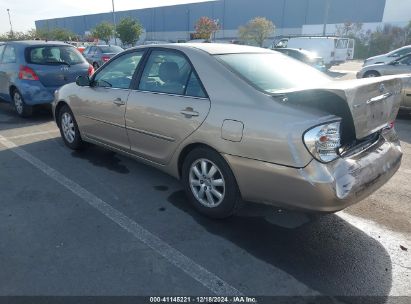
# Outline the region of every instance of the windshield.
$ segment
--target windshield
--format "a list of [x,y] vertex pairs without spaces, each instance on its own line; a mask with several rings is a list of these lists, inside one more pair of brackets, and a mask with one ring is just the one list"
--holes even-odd
[[327,75],[305,64],[281,54],[270,53],[262,54],[256,54],[242,53],[240,54],[229,54],[216,56],[219,61],[257,88],[268,93],[274,93],[281,90],[304,87],[309,87],[332,81]]
[[27,62],[34,64],[47,65],[59,65],[63,64],[72,65],[78,64],[85,63],[85,60],[79,51],[75,47],[62,45],[56,46],[46,45],[48,46],[41,46],[29,48],[27,52]]
[[102,53],[119,53],[123,51],[124,50],[120,47],[116,46],[101,46],[99,47]]

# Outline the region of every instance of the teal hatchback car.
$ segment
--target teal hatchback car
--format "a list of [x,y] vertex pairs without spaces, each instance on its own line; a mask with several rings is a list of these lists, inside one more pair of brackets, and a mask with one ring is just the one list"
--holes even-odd
[[12,103],[18,115],[24,117],[29,117],[32,113],[33,106],[43,104],[51,104],[54,98],[54,92],[62,86],[75,81],[78,76],[88,76],[94,74],[94,69],[86,60],[76,48],[68,44],[60,42],[51,42],[37,41],[21,41],[9,42],[0,44],[0,98],[8,102]]

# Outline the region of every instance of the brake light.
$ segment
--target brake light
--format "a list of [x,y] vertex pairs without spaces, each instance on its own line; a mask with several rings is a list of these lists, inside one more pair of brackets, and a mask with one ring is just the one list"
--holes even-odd
[[110,59],[110,57],[108,56],[102,56],[102,61],[105,62],[109,61]]
[[19,79],[26,80],[32,80],[36,81],[40,79],[39,78],[35,72],[34,71],[34,70],[26,66],[20,66],[19,73]]
[[93,75],[95,71],[93,66],[91,65],[89,65],[88,71],[88,75],[91,76]]
[[332,122],[334,123],[329,123],[315,127],[309,130],[305,133],[303,138],[306,146],[309,152],[318,160],[325,163],[330,162],[334,160],[339,156],[337,152],[341,145],[340,128],[340,122]]

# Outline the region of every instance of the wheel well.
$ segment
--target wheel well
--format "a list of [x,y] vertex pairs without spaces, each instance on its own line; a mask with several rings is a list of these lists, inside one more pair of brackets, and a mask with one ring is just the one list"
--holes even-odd
[[61,108],[65,105],[69,106],[68,105],[65,101],[59,101],[56,107],[54,115],[55,117],[56,122],[58,126],[59,127],[60,127],[59,122],[58,116]]
[[16,86],[12,85],[13,86],[10,86],[9,90],[9,94],[11,98],[12,100],[13,98],[13,92],[16,90],[18,90]]
[[215,151],[218,152],[218,151],[213,148],[212,147],[205,144],[199,143],[194,143],[187,145],[181,152],[178,159],[178,174],[180,179],[182,175],[182,171],[183,163],[187,155],[192,151],[197,148],[203,147],[204,148],[210,149]]

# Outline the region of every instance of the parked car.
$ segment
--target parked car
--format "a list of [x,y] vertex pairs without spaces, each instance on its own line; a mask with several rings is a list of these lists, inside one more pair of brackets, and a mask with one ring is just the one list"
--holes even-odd
[[83,51],[83,55],[86,59],[93,67],[96,70],[112,58],[112,57],[121,52],[125,50],[124,49],[118,46],[112,45],[93,45],[88,47]]
[[411,53],[411,45],[408,45],[385,54],[372,57],[369,58],[364,61],[364,66],[372,65],[377,64],[386,64],[391,62],[410,53]]
[[357,74],[357,78],[377,77],[382,76],[388,75],[405,74],[411,74],[411,53],[407,55],[397,59],[391,61],[386,64],[382,63],[370,65],[363,67]]
[[392,125],[399,108],[401,88],[405,78],[390,77],[345,81],[335,81],[313,68],[272,50],[239,45],[206,43],[202,44],[171,44],[130,49],[116,56],[89,78],[83,75],[77,79],[77,83],[66,85],[57,92],[53,112],[65,144],[72,149],[81,149],[84,142],[91,142],[135,158],[181,179],[188,198],[199,211],[213,218],[224,218],[234,213],[243,200],[308,211],[335,212],[363,199],[383,185],[399,168],[402,156],[399,140]]
[[[357,74],[357,78],[370,78],[388,75],[407,74],[411,74],[411,53],[398,59],[392,61],[387,64],[376,64],[367,66],[362,68]],[[404,87],[403,98],[401,105],[401,110],[411,110],[411,84]]]
[[355,43],[354,39],[334,37],[307,37],[290,37],[278,39],[273,43],[273,48],[279,48],[283,47],[288,48],[304,49],[315,53],[323,58],[327,69],[334,65],[340,64],[352,59],[354,55]]
[[0,97],[4,100],[13,103],[18,115],[24,117],[31,116],[33,105],[46,104],[51,104],[54,98],[54,94],[55,90],[62,86],[71,82],[75,82],[77,76],[84,76],[91,75],[94,71],[91,65],[89,65],[80,53],[71,45],[59,42],[31,41],[18,41],[14,42],[8,42],[0,45]]
[[300,61],[310,65],[319,70],[324,72],[327,70],[324,64],[324,59],[315,53],[308,51],[300,49],[284,48],[276,48],[274,50],[282,53]]

